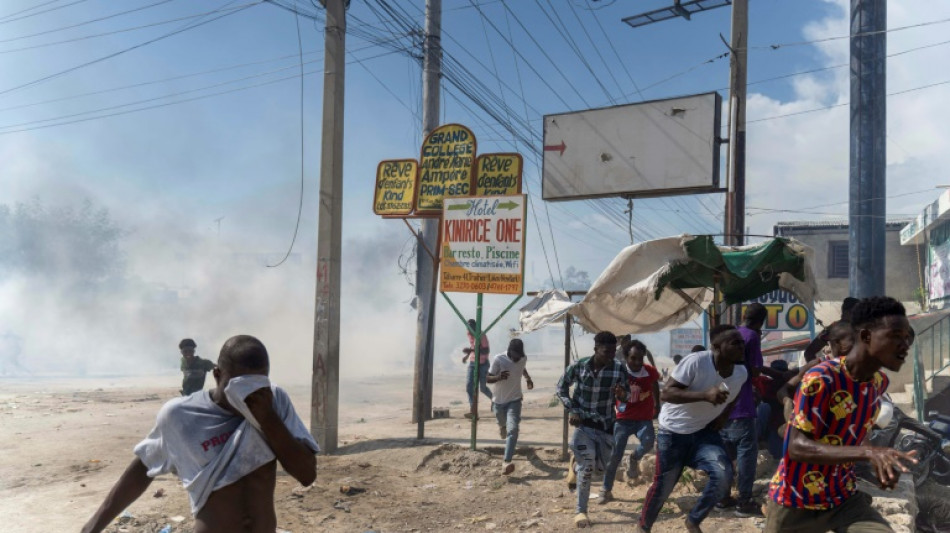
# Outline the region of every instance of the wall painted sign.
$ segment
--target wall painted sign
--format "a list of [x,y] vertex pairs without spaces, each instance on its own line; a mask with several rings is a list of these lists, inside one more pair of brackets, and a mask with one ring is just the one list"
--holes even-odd
[[377,169],[375,193],[374,198],[374,213],[378,215],[404,216],[411,214],[414,206],[418,168],[418,161],[411,159],[389,160],[380,162]]
[[442,212],[443,198],[460,197],[468,197],[472,195],[472,181],[476,150],[476,139],[472,132],[464,126],[456,124],[447,124],[434,129],[424,140],[421,152],[416,209],[416,214],[437,215]]
[[504,294],[523,294],[526,196],[514,195],[444,199],[440,249],[440,291],[445,292],[458,292]]
[[522,194],[522,172],[523,164],[521,155],[516,153],[496,153],[479,155],[476,163],[475,196],[497,196]]
[[742,304],[742,311],[744,315],[747,305],[754,302],[762,303],[767,312],[767,318],[762,331],[808,331],[812,329],[814,323],[812,310],[790,293],[783,290],[777,290],[768,293],[754,300]]
[[704,337],[703,330],[698,328],[681,328],[670,330],[670,357],[677,354],[685,356],[691,353],[692,346],[700,345],[707,346]]

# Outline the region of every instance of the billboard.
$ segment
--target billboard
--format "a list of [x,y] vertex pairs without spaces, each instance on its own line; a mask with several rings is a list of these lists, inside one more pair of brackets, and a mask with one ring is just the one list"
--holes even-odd
[[807,306],[791,293],[783,290],[775,290],[751,301],[742,303],[742,311],[743,317],[749,304],[755,302],[761,303],[767,311],[766,321],[762,328],[762,332],[783,331],[794,331],[803,332],[812,331],[814,327],[814,310]]
[[718,191],[719,181],[721,96],[716,92],[697,95],[545,116],[542,185],[542,199],[552,201],[615,196],[644,197]]
[[444,199],[440,249],[440,292],[459,292],[505,294],[523,294],[526,196],[522,195]]

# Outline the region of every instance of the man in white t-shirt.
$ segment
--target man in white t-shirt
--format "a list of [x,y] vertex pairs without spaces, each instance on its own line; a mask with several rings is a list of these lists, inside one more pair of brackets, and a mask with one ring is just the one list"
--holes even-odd
[[521,376],[525,377],[528,390],[533,389],[533,382],[525,367],[527,362],[522,339],[512,339],[509,344],[507,352],[494,356],[487,374],[487,383],[494,385],[493,401],[495,414],[497,419],[501,438],[506,440],[504,458],[503,475],[510,475],[515,468],[512,462],[514,452],[518,438],[523,396],[521,388]]
[[[214,390],[201,392],[169,401],[161,409],[151,433],[134,448],[135,457],[99,508],[82,529],[82,533],[97,533],[107,527],[116,516],[144,493],[155,476],[172,472],[181,479],[188,493],[195,520],[195,531],[202,533],[242,531],[274,531],[277,525],[274,501],[277,462],[305,487],[316,480],[316,452],[320,449],[295,412],[286,393],[278,387],[268,386],[269,360],[266,349],[259,339],[246,335],[238,335],[225,342],[213,373],[217,386]],[[235,397],[232,391],[243,384],[255,383],[244,388],[246,393]]]
[[732,407],[747,376],[747,370],[738,364],[744,360],[744,341],[734,325],[719,325],[710,331],[712,350],[692,353],[681,361],[661,390],[661,399],[664,403],[659,418],[656,473],[643,505],[637,531],[641,533],[650,531],[664,504],[678,481],[685,466],[705,471],[710,477],[700,498],[686,517],[685,528],[691,533],[701,533],[699,525],[717,503],[728,492],[733,476],[732,465],[726,453],[719,431],[728,419]]

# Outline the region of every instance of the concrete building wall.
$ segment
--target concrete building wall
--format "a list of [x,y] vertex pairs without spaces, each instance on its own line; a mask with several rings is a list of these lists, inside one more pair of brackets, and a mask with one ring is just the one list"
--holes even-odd
[[[849,295],[849,281],[847,277],[834,277],[831,271],[831,260],[829,256],[834,246],[849,242],[848,224],[839,223],[781,222],[775,226],[775,235],[794,238],[811,247],[814,252],[813,269],[821,301],[838,302]],[[899,221],[887,223],[886,244],[886,268],[885,283],[887,295],[908,303],[916,302],[915,290],[920,287],[924,272],[922,268],[926,262],[926,251],[922,246],[919,263],[915,246],[900,246],[900,230],[908,222]]]

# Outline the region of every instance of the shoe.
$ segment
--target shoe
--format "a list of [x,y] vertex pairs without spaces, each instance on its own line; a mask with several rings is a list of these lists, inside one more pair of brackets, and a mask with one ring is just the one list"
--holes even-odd
[[591,523],[586,513],[578,513],[574,518],[574,523],[577,528],[586,528],[591,526]]
[[603,505],[614,500],[613,496],[611,491],[601,491],[596,502],[599,505]]
[[504,464],[502,472],[503,475],[509,475],[515,470],[515,466],[512,462],[508,462]]
[[499,432],[500,438],[504,440],[505,439],[507,438],[507,428],[504,426],[499,426]]
[[567,482],[569,490],[573,492],[576,490],[576,479],[577,481],[576,473],[574,469],[575,463],[573,455],[571,455],[570,458],[568,475],[567,476]]
[[738,502],[735,498],[730,495],[727,495],[714,506],[718,510],[723,510],[732,508],[736,506]]
[[685,528],[688,533],[703,533],[698,524],[691,523],[688,517],[685,520]]
[[470,413],[465,413],[464,417],[467,419],[475,419],[477,422],[478,418],[478,417],[476,413],[468,412]]
[[639,478],[640,476],[639,461],[635,460],[631,457],[629,461],[628,470],[627,468],[626,475],[628,480],[634,480]]
[[761,506],[753,500],[748,500],[738,504],[736,507],[735,515],[740,518],[753,517],[763,517]]

